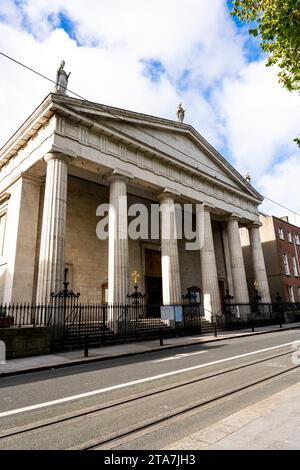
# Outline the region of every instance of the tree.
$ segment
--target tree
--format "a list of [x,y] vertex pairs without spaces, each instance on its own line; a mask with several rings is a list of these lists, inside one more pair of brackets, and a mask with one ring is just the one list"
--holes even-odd
[[300,0],[234,0],[232,15],[237,17],[240,21],[249,23],[254,22],[255,27],[248,30],[254,37],[259,35],[261,40],[260,45],[263,51],[269,54],[266,65],[269,66],[276,64],[279,66],[280,70],[278,74],[280,83],[289,91],[296,90],[300,90]]

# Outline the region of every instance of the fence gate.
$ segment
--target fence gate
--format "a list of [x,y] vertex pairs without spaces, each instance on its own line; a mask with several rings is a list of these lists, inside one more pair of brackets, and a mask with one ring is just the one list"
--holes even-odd
[[203,310],[202,306],[198,303],[189,303],[183,305],[183,324],[184,330],[188,333],[197,333],[201,334],[201,319],[203,315]]
[[51,300],[49,308],[48,324],[51,329],[51,342],[55,344],[58,343],[63,345],[68,338],[76,335],[80,335],[83,324],[83,320],[81,317],[81,307],[78,301],[81,293],[75,293],[71,290],[68,289],[69,282],[64,282],[64,288],[57,293],[51,293]]

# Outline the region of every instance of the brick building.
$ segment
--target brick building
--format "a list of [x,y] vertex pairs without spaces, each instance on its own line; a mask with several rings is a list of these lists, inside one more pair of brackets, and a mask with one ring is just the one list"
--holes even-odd
[[[288,222],[288,217],[280,218],[261,214],[260,219],[261,223],[260,232],[271,297],[272,301],[274,302],[278,293],[284,302],[300,302],[300,228]],[[253,284],[255,280],[250,255],[249,237],[246,231],[242,228],[241,236],[249,289],[253,296],[255,291]]]

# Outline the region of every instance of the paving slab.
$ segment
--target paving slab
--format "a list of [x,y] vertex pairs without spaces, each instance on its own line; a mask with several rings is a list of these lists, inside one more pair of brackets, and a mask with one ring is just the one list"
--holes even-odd
[[300,391],[300,381],[298,383],[268,398],[237,412],[202,430],[173,443],[164,450],[277,450],[300,450],[300,403],[299,399]]

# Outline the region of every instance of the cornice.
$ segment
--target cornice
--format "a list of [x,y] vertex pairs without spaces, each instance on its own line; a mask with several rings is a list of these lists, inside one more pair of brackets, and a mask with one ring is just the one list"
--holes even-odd
[[[36,131],[41,125],[48,120],[50,116],[45,116],[52,106],[52,102],[51,95],[47,95],[47,96],[43,101],[33,112],[19,128],[12,136],[3,146],[0,150],[0,165],[4,157],[9,156],[12,151],[17,144],[19,148],[23,145],[24,141],[28,140],[35,132],[32,132],[32,130]],[[43,120],[44,122],[37,126],[38,121],[42,118],[44,118]],[[30,129],[31,132],[27,139],[26,135]],[[19,144],[20,140],[22,142]]]
[[10,196],[11,196],[10,194],[6,192],[2,192],[2,194],[0,196],[0,205],[1,205],[9,200]]

